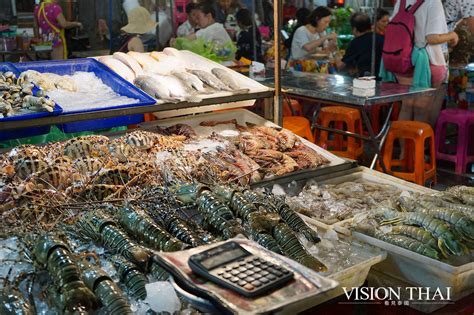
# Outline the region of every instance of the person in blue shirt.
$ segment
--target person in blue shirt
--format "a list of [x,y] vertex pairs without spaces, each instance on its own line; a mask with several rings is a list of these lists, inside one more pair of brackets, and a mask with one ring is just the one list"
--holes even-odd
[[[371,71],[373,34],[370,17],[364,13],[356,13],[351,16],[350,21],[352,29],[352,33],[356,37],[350,42],[343,58],[336,63],[338,70],[346,70],[351,75],[357,77],[370,75]],[[376,47],[375,56],[375,75],[377,76],[379,71],[382,52],[383,47],[384,37],[376,33],[375,42]]]

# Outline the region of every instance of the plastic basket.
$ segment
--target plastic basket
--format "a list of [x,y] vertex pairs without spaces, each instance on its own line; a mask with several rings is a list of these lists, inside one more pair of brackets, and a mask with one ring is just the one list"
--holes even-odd
[[[43,126],[41,127],[36,127],[17,129],[9,131],[0,131],[0,141],[3,141],[13,139],[22,138],[40,135],[48,133],[50,130],[50,126]],[[56,104],[52,113],[48,112],[35,112],[19,115],[8,117],[0,118],[0,123],[7,121],[17,121],[37,118],[51,116],[60,114],[62,112],[62,108]],[[17,76],[21,73],[13,64],[9,63],[0,63],[0,72],[4,72],[11,71]],[[35,86],[33,89],[33,94],[36,94],[39,89]]]
[[[102,110],[116,109],[155,104],[156,100],[121,77],[104,65],[94,59],[81,59],[31,62],[14,64],[20,71],[33,70],[40,72],[49,72],[61,75],[71,75],[79,71],[92,72],[114,91],[116,94],[140,100],[137,103],[106,107],[96,108],[89,108],[82,110],[67,112],[67,114],[90,112]],[[130,124],[135,124],[143,121],[143,115],[130,115],[126,116],[102,119],[89,120],[58,125],[58,128],[67,133],[92,130],[103,129]]]

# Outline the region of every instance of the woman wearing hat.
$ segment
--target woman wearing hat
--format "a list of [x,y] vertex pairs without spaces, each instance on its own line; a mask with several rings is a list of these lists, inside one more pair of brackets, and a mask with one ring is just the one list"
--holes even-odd
[[78,27],[82,28],[82,24],[79,22],[71,22],[66,20],[63,14],[60,6],[56,2],[56,0],[42,0],[40,4],[36,6],[34,11],[35,25],[35,35],[40,35],[47,38],[47,41],[52,41],[52,46],[51,59],[67,59],[68,54],[64,32],[65,28],[71,28]]
[[157,23],[152,20],[149,11],[144,8],[140,6],[132,10],[128,14],[128,24],[120,29],[125,33],[120,36],[117,42],[112,49],[111,53],[116,52],[123,52],[125,53],[129,51],[144,52],[144,46],[140,36],[156,28]]

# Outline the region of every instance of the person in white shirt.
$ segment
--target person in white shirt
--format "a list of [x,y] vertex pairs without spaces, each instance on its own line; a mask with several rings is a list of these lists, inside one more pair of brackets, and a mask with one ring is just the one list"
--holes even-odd
[[219,45],[223,45],[228,42],[231,42],[231,39],[227,32],[222,24],[215,21],[215,13],[214,9],[212,5],[208,3],[203,3],[198,6],[197,11],[197,21],[200,28],[196,33],[186,37],[189,39],[203,38],[207,42],[213,42]]
[[[197,17],[197,24],[200,29],[196,32],[192,34],[183,37],[189,40],[195,40],[201,38],[207,43],[211,42],[218,46],[223,46],[227,43],[232,41],[229,35],[222,24],[215,22],[214,16],[216,15],[211,3],[202,3],[198,5],[196,17]],[[176,39],[170,39],[170,46],[174,46],[176,42]]]
[[186,5],[186,8],[187,20],[178,27],[177,32],[177,36],[180,37],[184,37],[189,35],[195,33],[197,26],[197,4],[192,2],[191,2]]
[[328,53],[333,51],[337,48],[336,44],[337,34],[333,33],[328,35],[326,31],[331,19],[331,11],[326,7],[320,6],[313,11],[308,18],[308,24],[299,27],[294,34],[291,47],[291,59],[296,60],[308,58],[310,55],[319,51]]

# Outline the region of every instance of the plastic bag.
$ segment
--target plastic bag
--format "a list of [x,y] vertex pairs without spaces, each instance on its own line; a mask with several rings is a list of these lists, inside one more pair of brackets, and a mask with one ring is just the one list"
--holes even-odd
[[219,62],[233,60],[235,57],[236,48],[234,44],[230,41],[222,45],[218,45],[213,42],[207,42],[203,39],[199,38],[195,40],[190,40],[186,38],[177,38],[174,47],[179,50],[188,50],[193,52],[199,55],[214,61]]

